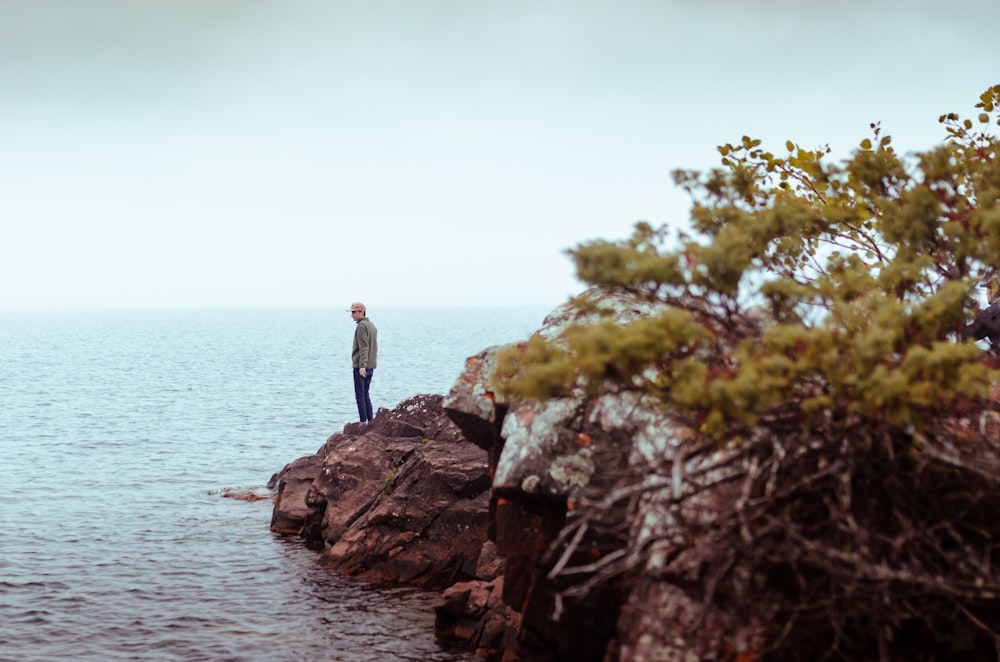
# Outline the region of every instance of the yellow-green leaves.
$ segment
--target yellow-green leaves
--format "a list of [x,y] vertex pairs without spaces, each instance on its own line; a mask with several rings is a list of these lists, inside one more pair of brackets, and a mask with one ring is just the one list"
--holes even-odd
[[[609,387],[641,390],[656,397],[707,438],[719,441],[779,414],[806,427],[849,415],[878,424],[909,426],[935,416],[948,417],[955,404],[984,398],[998,374],[983,363],[979,346],[961,341],[958,333],[970,318],[977,285],[1000,295],[1000,148],[995,137],[972,131],[973,122],[948,113],[940,117],[949,141],[925,152],[903,158],[894,152],[891,139],[876,122],[851,156],[840,164],[825,161],[830,147],[808,150],[789,140],[778,157],[748,135],[718,148],[723,167],[704,173],[677,171],[673,179],[694,199],[688,234],[640,222],[631,237],[620,241],[594,240],[569,251],[583,283],[625,291],[660,306],[664,312],[626,325],[612,321],[568,329],[556,343],[537,338],[500,358],[500,387],[514,397],[544,397],[576,389],[592,394]],[[1000,85],[981,95],[977,126],[987,125],[1000,106]]]
[[540,398],[565,394],[576,388],[593,395],[609,383],[616,382],[628,388],[664,388],[660,374],[643,376],[644,370],[666,364],[672,357],[683,356],[712,339],[711,333],[692,321],[691,312],[669,307],[657,315],[640,319],[629,324],[622,324],[610,317],[594,324],[569,326],[558,342],[547,342],[537,335],[522,345],[506,350],[499,355],[495,388],[511,398]]
[[977,108],[981,108],[987,113],[993,112],[994,108],[1000,101],[1000,85],[995,85],[983,92],[980,96],[980,103],[975,105]]

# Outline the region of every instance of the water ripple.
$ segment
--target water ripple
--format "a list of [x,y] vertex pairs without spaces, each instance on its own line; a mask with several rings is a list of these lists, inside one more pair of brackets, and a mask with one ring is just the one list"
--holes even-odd
[[[262,484],[288,461],[312,453],[356,414],[348,369],[351,328],[349,320],[320,311],[249,312],[88,314],[9,316],[0,319],[0,449],[6,478],[0,517],[0,661],[37,662],[72,660],[216,661],[355,660],[458,660],[464,657],[433,642],[431,596],[419,591],[383,591],[331,574],[317,564],[316,552],[268,532],[270,501],[246,502],[221,497],[224,487]],[[416,393],[445,392],[460,372],[466,357],[489,345],[526,338],[539,324],[544,311],[399,311],[379,317],[381,366],[372,390],[379,406],[390,406]]]

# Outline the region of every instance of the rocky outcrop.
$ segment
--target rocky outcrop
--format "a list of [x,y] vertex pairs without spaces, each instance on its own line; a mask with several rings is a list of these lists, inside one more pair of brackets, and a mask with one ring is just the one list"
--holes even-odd
[[[635,558],[628,573],[601,574],[613,564],[629,563],[633,549],[670,526],[662,496],[670,487],[653,485],[639,497],[640,507],[626,511],[627,500],[606,500],[623,486],[623,477],[643,475],[643,468],[673,462],[683,435],[664,412],[634,393],[607,393],[595,398],[577,394],[540,403],[513,406],[492,391],[498,347],[470,357],[449,396],[418,396],[390,411],[380,410],[373,424],[349,424],[314,454],[291,462],[275,479],[277,494],[271,529],[301,536],[322,549],[321,561],[335,570],[382,584],[407,584],[443,590],[435,611],[438,638],[460,643],[488,660],[571,660],[575,661],[690,659],[692,646],[680,636],[688,623],[706,616],[683,592],[656,580],[655,553]],[[539,333],[554,340],[569,323],[588,323],[588,315],[567,304],[550,315]],[[625,298],[604,298],[601,305],[623,323],[654,312],[647,305]],[[581,518],[581,514],[600,511],[600,518]],[[571,590],[594,580],[585,592]]]
[[443,641],[460,642],[469,650],[481,657],[492,659],[519,660],[518,634],[521,629],[521,616],[503,601],[504,578],[502,574],[503,562],[498,556],[492,543],[487,543],[480,561],[488,566],[478,569],[476,574],[483,577],[496,576],[492,581],[478,580],[456,583],[444,591],[435,608],[437,637]]
[[[582,395],[511,407],[489,389],[498,348],[489,349],[468,360],[466,370],[444,401],[445,409],[471,442],[488,451],[494,480],[490,505],[492,526],[489,533],[505,563],[504,581],[493,588],[502,591],[503,602],[521,617],[516,636],[506,635],[517,642],[516,653],[507,648],[507,659],[590,660],[617,659],[622,645],[617,623],[628,596],[620,578],[598,583],[578,599],[566,600],[560,595],[568,586],[567,580],[558,577],[557,566],[592,568],[577,575],[573,583],[582,583],[599,572],[604,563],[627,554],[629,527],[622,507],[604,514],[618,525],[607,529],[578,530],[571,544],[563,535],[573,515],[620,486],[621,479],[634,465],[647,463],[672,452],[678,435],[666,415],[633,394],[606,394],[594,399]],[[568,323],[586,323],[590,320],[568,305],[552,313],[539,333],[554,339]],[[605,299],[602,306],[623,323],[652,312],[646,306],[625,298]],[[482,599],[470,602],[465,617],[471,619],[482,610]],[[499,620],[496,611],[486,610],[487,622]]]
[[[322,561],[336,570],[384,584],[408,584],[443,590],[435,608],[438,638],[462,644],[487,660],[506,662],[571,660],[575,662],[742,660],[837,656],[847,659],[915,659],[890,653],[887,621],[867,619],[857,606],[857,587],[888,577],[886,565],[871,561],[843,597],[834,627],[823,621],[836,611],[803,587],[818,577],[835,586],[852,568],[825,575],[830,559],[845,560],[838,545],[799,562],[814,549],[813,532],[835,515],[855,529],[857,518],[842,506],[856,484],[871,491],[854,513],[864,513],[867,503],[894,505],[913,502],[922,510],[929,484],[956,479],[950,455],[932,474],[923,461],[913,467],[910,438],[861,442],[850,461],[864,467],[875,457],[877,480],[829,480],[847,491],[807,490],[817,477],[849,476],[843,443],[824,446],[754,431],[722,449],[699,443],[658,403],[639,393],[615,391],[610,383],[596,396],[570,390],[566,396],[527,405],[508,402],[492,390],[499,347],[472,356],[448,396],[417,396],[391,411],[381,410],[373,425],[351,424],[314,454],[291,463],[275,478],[274,531],[300,535],[323,549]],[[997,628],[983,619],[993,619],[995,593],[974,593],[982,612],[962,611],[970,622],[954,624],[952,595],[929,602],[941,615],[898,630],[909,637],[896,648],[924,659],[958,659],[950,653],[977,650],[975,659],[994,659]],[[568,305],[549,316],[539,334],[557,343],[568,323],[589,323],[596,315]],[[982,480],[969,501],[979,509],[968,530],[982,536],[992,510],[978,502],[995,489],[995,479],[979,470],[969,475]],[[598,304],[622,323],[655,313],[647,304],[604,295]],[[881,499],[879,466],[921,474],[906,490],[894,475],[895,498]],[[843,656],[829,640],[851,635],[844,623],[857,630],[870,626],[876,637],[856,640]],[[943,624],[941,655],[927,645],[930,622]],[[946,512],[948,546],[959,539]],[[871,593],[880,604],[887,594],[879,583]],[[910,544],[901,534],[880,544]],[[775,490],[779,472],[792,487]],[[756,519],[753,531],[745,516],[752,507]],[[824,608],[807,619],[801,615],[817,605]],[[906,619],[919,613],[906,602]],[[833,527],[828,532],[838,537],[847,529]],[[794,639],[787,635],[793,625],[801,630]],[[896,572],[893,582],[910,577]],[[979,426],[992,425],[984,414]]]
[[490,480],[486,452],[467,442],[441,409],[441,396],[420,395],[403,402],[393,410],[380,410],[373,424],[348,424],[342,433],[333,434],[316,454],[291,462],[272,480],[277,491],[271,526],[275,532],[299,535],[322,550],[321,562],[336,571],[384,585],[410,585],[439,590],[458,581],[491,580],[497,575],[480,576],[481,568],[496,573],[499,568],[479,564],[486,538]]

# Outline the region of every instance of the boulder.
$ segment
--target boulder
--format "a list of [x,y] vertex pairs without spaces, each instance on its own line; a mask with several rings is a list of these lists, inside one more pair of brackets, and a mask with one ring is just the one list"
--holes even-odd
[[486,535],[490,479],[487,472],[487,455],[482,449],[465,442],[461,432],[442,411],[442,396],[420,395],[405,401],[392,410],[381,409],[372,424],[353,423],[331,436],[316,454],[296,460],[285,467],[275,478],[276,495],[271,528],[278,533],[301,535],[308,542],[324,549],[320,562],[334,570],[385,585],[409,585],[440,589],[458,580],[474,580]]
[[520,616],[502,600],[504,577],[499,577],[490,581],[479,580],[457,583],[445,590],[435,605],[435,627],[438,640],[452,645],[459,643],[477,656],[490,660],[519,660],[517,634],[520,629]]
[[312,508],[308,499],[313,483],[322,466],[322,458],[317,455],[300,458],[286,465],[270,483],[276,491],[275,501],[270,528],[275,532],[283,534],[304,534],[304,527]]
[[[486,457],[482,450],[471,445],[429,440],[416,451],[402,458],[402,463],[387,467],[386,473],[361,481],[354,493],[365,492],[369,503],[359,504],[360,498],[347,501],[352,506],[343,514],[352,518],[328,517],[325,522],[337,522],[337,527],[324,527],[326,542],[331,545],[322,558],[323,563],[349,575],[359,576],[379,584],[404,584],[429,588],[442,588],[458,579],[475,577],[480,552],[485,542],[490,481],[486,473]],[[344,474],[358,468],[334,464],[330,474]],[[339,512],[341,501],[334,496],[327,511]],[[394,441],[382,439],[391,447]]]

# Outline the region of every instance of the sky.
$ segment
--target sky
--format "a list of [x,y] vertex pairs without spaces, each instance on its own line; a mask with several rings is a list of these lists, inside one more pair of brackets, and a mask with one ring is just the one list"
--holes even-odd
[[677,168],[706,170],[718,164],[717,146],[749,134],[777,153],[789,139],[809,149],[828,144],[841,160],[879,123],[901,153],[929,149],[946,135],[936,118],[947,111],[973,117],[980,92],[1000,81],[1000,1],[844,0],[658,0],[0,0],[0,310],[345,307],[354,300],[378,306],[557,305],[582,290],[566,250],[588,240],[626,238],[637,221],[682,227],[691,202],[671,181]]

